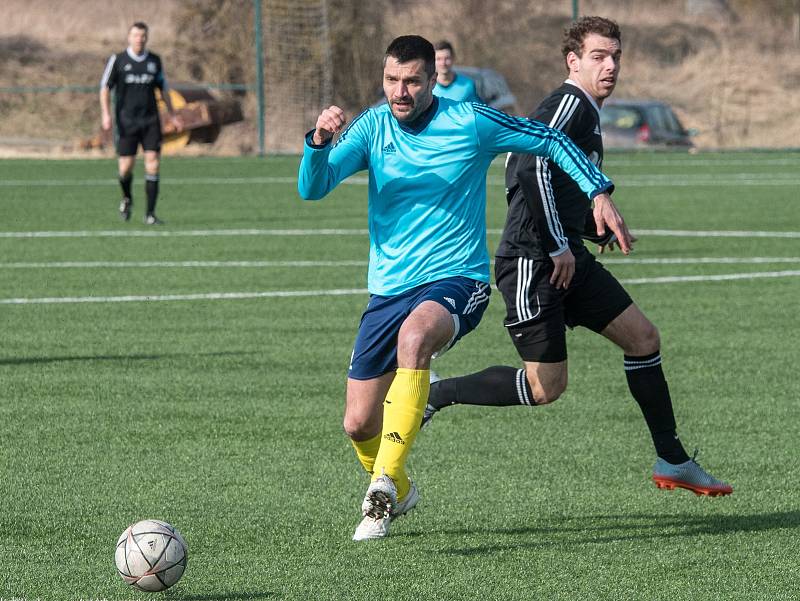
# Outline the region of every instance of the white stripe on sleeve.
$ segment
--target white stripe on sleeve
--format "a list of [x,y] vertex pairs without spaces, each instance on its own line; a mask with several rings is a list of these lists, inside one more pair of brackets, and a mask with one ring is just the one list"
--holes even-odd
[[116,59],[116,55],[111,55],[108,61],[102,76],[100,84],[101,88],[107,87],[108,81],[110,77]]

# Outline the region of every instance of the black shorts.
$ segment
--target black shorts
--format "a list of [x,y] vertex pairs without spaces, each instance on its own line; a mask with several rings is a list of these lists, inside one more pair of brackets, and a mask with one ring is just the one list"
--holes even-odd
[[599,333],[634,302],[615,277],[602,266],[589,251],[576,254],[575,274],[567,290],[558,290],[549,282],[554,264],[549,260],[538,260],[521,257],[497,257],[495,265],[496,284],[506,303],[507,313],[504,323],[520,356],[524,361],[553,363],[567,360],[566,327],[582,326]]
[[139,143],[145,151],[161,151],[162,136],[160,122],[157,117],[130,123],[120,120],[117,125],[117,138],[116,142],[117,152],[118,156],[136,156]]

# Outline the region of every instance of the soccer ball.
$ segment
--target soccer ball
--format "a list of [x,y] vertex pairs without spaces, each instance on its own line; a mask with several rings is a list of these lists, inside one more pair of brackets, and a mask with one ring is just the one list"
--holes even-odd
[[181,534],[170,524],[157,520],[142,520],[128,527],[118,539],[115,552],[115,562],[118,573],[125,582],[139,590],[152,592],[163,591],[178,582],[185,570],[188,557],[187,545]]

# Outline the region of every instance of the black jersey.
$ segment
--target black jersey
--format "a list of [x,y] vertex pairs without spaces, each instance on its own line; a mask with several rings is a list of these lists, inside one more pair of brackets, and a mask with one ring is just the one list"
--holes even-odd
[[[505,227],[496,255],[502,257],[523,257],[535,259],[547,258],[552,253],[570,247],[575,253],[583,247],[582,236],[592,202],[565,172],[547,159],[528,154],[513,153],[509,155],[506,167],[506,195],[509,206]],[[598,168],[602,167],[603,150],[598,111],[595,106],[577,86],[566,82],[548,96],[529,117],[562,131],[579,147]]]
[[155,87],[163,91],[165,86],[165,80],[161,60],[158,55],[146,51],[138,57],[127,50],[110,57],[102,78],[101,85],[115,90],[115,111],[117,123],[127,127],[138,126],[158,120],[158,109],[155,94]]

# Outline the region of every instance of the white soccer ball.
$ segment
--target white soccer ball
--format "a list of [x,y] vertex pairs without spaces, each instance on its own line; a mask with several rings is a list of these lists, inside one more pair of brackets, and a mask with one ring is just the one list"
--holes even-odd
[[151,592],[163,591],[177,583],[183,574],[187,564],[188,554],[188,547],[181,534],[170,524],[157,520],[142,520],[128,527],[118,539],[115,552],[115,562],[118,573],[125,582],[139,590]]

